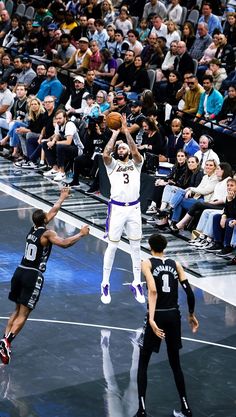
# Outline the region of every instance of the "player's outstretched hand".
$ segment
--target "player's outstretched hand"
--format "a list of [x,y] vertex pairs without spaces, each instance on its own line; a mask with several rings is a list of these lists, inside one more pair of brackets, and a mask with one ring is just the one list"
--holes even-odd
[[190,314],[192,315],[189,315],[188,320],[193,333],[196,333],[199,327],[199,323],[197,319],[194,314]]
[[165,337],[165,335],[164,331],[157,326],[155,321],[153,320],[149,320],[149,323],[152,328],[153,331],[156,335],[157,336],[162,339],[166,338]]
[[60,197],[63,201],[67,198],[69,197],[70,193],[70,187],[68,186],[66,186],[62,188],[60,193]]
[[89,234],[90,230],[89,226],[86,224],[87,225],[83,225],[80,230],[80,234],[83,236],[85,236]]

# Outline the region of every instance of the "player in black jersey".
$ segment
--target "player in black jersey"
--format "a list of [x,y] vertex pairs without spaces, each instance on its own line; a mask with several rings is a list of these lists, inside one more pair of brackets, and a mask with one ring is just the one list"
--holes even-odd
[[184,378],[180,363],[179,350],[182,346],[181,341],[181,321],[178,303],[178,283],[180,282],[187,296],[189,312],[188,320],[194,334],[199,326],[198,322],[194,314],[195,298],[192,290],[186,277],[183,269],[179,262],[173,260],[165,257],[163,252],[167,245],[167,241],[164,236],[157,234],[152,234],[149,239],[152,257],[142,262],[142,270],[146,280],[148,291],[148,307],[144,328],[139,340],[140,349],[140,353],[138,369],[138,383],[139,409],[135,417],[147,417],[146,410],[145,399],[147,384],[147,369],[153,351],[158,353],[162,338],[166,341],[169,362],[173,372],[176,385],[181,401],[181,411],[173,411],[173,417],[193,417],[187,400],[185,386]]
[[46,271],[46,264],[50,254],[52,245],[54,244],[63,248],[67,248],[73,245],[83,237],[89,234],[89,225],[84,225],[79,232],[73,236],[65,238],[59,237],[55,231],[47,229],[46,225],[55,217],[64,201],[69,195],[70,189],[67,187],[62,189],[58,200],[47,214],[42,210],[34,210],[32,218],[34,224],[26,238],[25,252],[20,264],[16,269],[11,280],[11,289],[9,295],[9,299],[16,303],[16,309],[9,318],[5,332],[4,337],[0,342],[0,355],[1,361],[5,364],[9,363],[11,354],[10,347],[12,341],[23,327],[30,313],[35,307],[40,295],[43,285],[44,280],[42,272]]

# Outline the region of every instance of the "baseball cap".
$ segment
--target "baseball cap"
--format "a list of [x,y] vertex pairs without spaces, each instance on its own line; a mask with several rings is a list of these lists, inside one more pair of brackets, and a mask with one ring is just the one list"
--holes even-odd
[[123,99],[127,100],[127,94],[124,92],[117,92],[116,96],[114,97],[117,98],[125,98]]
[[35,21],[32,23],[32,27],[40,27],[41,25],[39,22]]
[[32,63],[32,59],[29,57],[23,57],[22,60],[22,62],[28,62]]
[[88,38],[84,37],[81,37],[79,40],[79,42],[84,42],[89,43],[89,42]]
[[58,25],[54,23],[52,23],[48,25],[48,30],[56,30],[58,27]]
[[85,81],[83,77],[81,76],[77,76],[73,79],[74,83],[76,81],[82,82],[80,83],[85,83]]
[[132,102],[131,100],[130,106],[133,107],[142,106],[142,102],[139,100],[133,100]]

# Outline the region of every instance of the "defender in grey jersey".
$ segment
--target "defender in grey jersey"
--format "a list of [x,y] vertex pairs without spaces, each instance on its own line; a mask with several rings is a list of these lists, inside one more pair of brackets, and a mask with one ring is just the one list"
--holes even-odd
[[34,211],[32,218],[34,224],[27,236],[26,241],[25,252],[20,264],[16,269],[11,280],[11,289],[8,298],[16,304],[16,308],[8,321],[5,331],[4,337],[0,342],[0,356],[1,360],[4,364],[8,364],[10,360],[11,354],[10,346],[12,341],[23,327],[29,315],[34,308],[39,298],[43,285],[44,280],[42,272],[46,271],[46,264],[50,254],[52,245],[54,244],[63,248],[70,247],[83,237],[89,233],[89,228],[86,224],[81,228],[80,232],[71,237],[63,238],[59,237],[55,231],[47,229],[46,225],[56,216],[63,202],[69,195],[69,189],[68,187],[61,190],[60,197],[47,214],[42,210],[38,210]]

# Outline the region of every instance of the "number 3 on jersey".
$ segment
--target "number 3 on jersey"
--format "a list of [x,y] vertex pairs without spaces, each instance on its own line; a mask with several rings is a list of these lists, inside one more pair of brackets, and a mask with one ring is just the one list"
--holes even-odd
[[34,261],[36,258],[37,250],[37,246],[31,243],[27,244],[26,243],[25,254],[25,258],[30,261]]
[[129,182],[129,175],[127,173],[123,173],[124,180],[124,184],[128,184]]
[[162,291],[166,293],[169,292],[170,292],[169,279],[169,275],[167,274],[163,274],[162,277],[162,283],[163,283],[162,287]]

